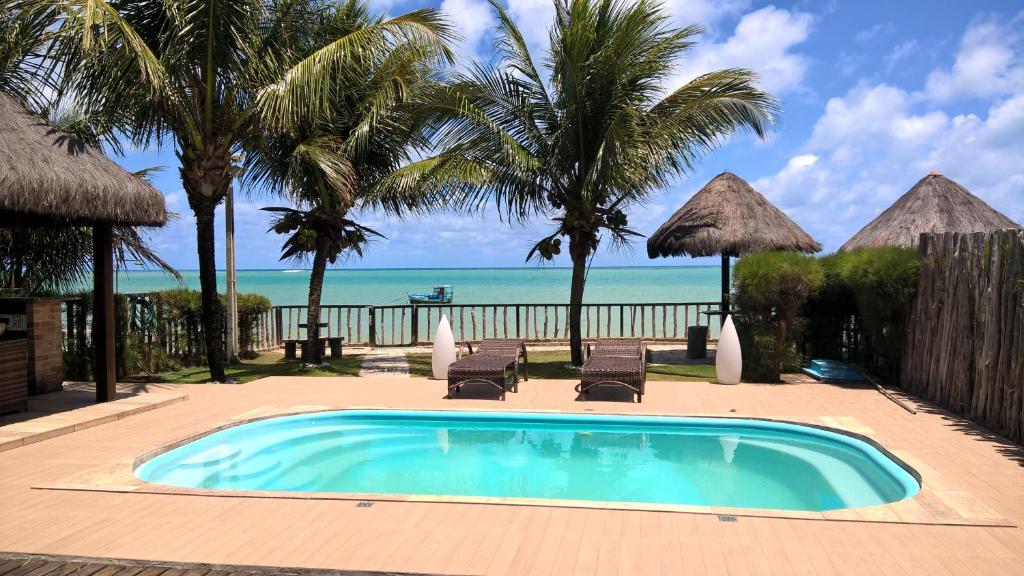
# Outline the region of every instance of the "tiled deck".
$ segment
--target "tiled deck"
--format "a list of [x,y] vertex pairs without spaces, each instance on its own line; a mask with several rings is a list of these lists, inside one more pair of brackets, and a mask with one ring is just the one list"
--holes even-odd
[[95,403],[95,388],[88,384],[69,384],[64,391],[30,397],[27,411],[0,416],[0,452],[20,447],[111,422],[137,414],[187,400],[187,394],[174,391],[163,385],[143,385],[138,388],[124,385],[120,386],[115,401],[101,404]]
[[1024,530],[1010,527],[929,525],[741,516],[737,522],[721,522],[716,515],[667,512],[408,501],[380,502],[366,509],[345,500],[216,497],[157,493],[35,489],[105,467],[112,473],[145,452],[224,423],[274,411],[361,406],[412,408],[543,410],[748,416],[806,421],[867,431],[884,446],[896,449],[922,471],[926,487],[950,489],[1014,525],[1024,525],[1024,450],[926,406],[916,415],[909,414],[872,389],[813,384],[719,386],[701,383],[650,382],[643,404],[573,401],[572,382],[528,381],[504,403],[487,400],[443,400],[444,384],[425,379],[381,377],[365,378],[271,378],[241,386],[182,386],[190,401],[0,454],[0,550],[6,551],[204,563],[471,574],[692,574],[1015,574],[1024,573]]

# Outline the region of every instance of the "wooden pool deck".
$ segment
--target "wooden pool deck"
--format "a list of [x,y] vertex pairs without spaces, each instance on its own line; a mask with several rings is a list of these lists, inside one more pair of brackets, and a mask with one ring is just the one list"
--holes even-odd
[[[927,404],[913,416],[873,390],[811,383],[725,386],[702,383],[649,382],[643,405],[612,401],[576,402],[569,381],[529,381],[503,403],[485,399],[444,400],[445,384],[424,379],[381,376],[358,378],[269,378],[238,386],[194,385],[175,388],[190,399],[0,453],[0,552],[120,558],[152,562],[455,574],[927,574],[1024,574],[1024,530],[1018,527],[935,523],[951,510],[969,519],[993,517],[1001,524],[1024,526],[1024,450]],[[815,422],[865,434],[898,453],[921,471],[927,487],[946,495],[918,503],[920,518],[809,519],[658,511],[421,501],[375,501],[368,507],[343,499],[228,497],[137,490],[130,486],[98,492],[95,485],[112,481],[141,454],[223,424],[270,413],[360,406],[414,409],[495,409],[614,413],[743,416]],[[93,485],[73,490],[69,478]]]

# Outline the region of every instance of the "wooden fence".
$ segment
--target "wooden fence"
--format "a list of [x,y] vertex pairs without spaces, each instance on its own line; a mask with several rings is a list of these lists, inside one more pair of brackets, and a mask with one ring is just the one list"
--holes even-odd
[[[324,305],[321,311],[322,335],[345,337],[346,343],[373,346],[405,346],[430,344],[441,314],[448,316],[456,340],[478,341],[484,338],[524,338],[532,342],[559,342],[568,340],[568,306],[564,304],[471,304],[419,305],[356,306]],[[687,326],[710,324],[706,312],[719,309],[718,302],[687,303],[587,304],[583,306],[581,322],[583,338],[636,337],[665,341],[685,341]],[[306,306],[275,306],[268,314],[274,317],[264,324],[267,328],[257,335],[257,347],[261,349],[280,345],[283,341],[305,338],[305,329],[300,326],[307,323]],[[717,317],[712,317],[709,336],[716,339],[719,327]]]
[[922,262],[919,290],[911,311],[902,371],[902,385],[906,389],[972,420],[1017,442],[1024,442],[1024,231],[1009,230],[991,233],[949,234],[925,234],[921,236],[920,251]]

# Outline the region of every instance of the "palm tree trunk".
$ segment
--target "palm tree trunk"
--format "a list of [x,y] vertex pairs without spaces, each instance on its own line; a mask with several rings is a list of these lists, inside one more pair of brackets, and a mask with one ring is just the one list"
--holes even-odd
[[214,214],[216,206],[221,202],[232,183],[231,138],[211,138],[201,146],[189,146],[182,144],[180,172],[184,189],[196,218],[197,239],[202,305],[202,320],[208,367],[213,381],[224,381],[223,319],[217,288],[214,227]]
[[222,340],[222,315],[217,287],[214,230],[214,219],[215,203],[211,202],[192,203],[196,218],[196,223],[202,308],[202,320],[207,359],[211,380],[221,382],[225,380]]
[[326,250],[319,246],[314,255],[310,280],[307,307],[307,342],[302,360],[307,363],[318,364],[322,362],[322,348],[319,343],[320,337],[319,324],[323,283],[327,261]]
[[572,366],[579,366],[583,365],[581,322],[581,315],[586,276],[586,266],[589,250],[584,242],[570,237],[569,251],[572,262],[572,271],[569,312],[570,349]]

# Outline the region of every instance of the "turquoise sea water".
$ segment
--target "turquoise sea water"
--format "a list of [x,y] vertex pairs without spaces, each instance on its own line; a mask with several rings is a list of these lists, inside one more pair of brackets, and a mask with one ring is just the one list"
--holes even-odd
[[[326,274],[322,299],[324,304],[377,305],[406,302],[409,292],[428,292],[434,284],[452,284],[455,289],[455,302],[462,304],[497,303],[545,303],[556,304],[568,302],[571,270],[564,268],[531,268],[462,269],[330,269]],[[667,267],[593,268],[589,273],[585,295],[585,303],[714,302],[720,299],[720,266],[684,266]],[[275,305],[306,304],[309,278],[308,270],[239,270],[238,275],[238,291],[266,295]],[[146,292],[177,287],[177,282],[169,275],[151,270],[119,273],[117,288],[120,293]],[[185,286],[195,289],[199,287],[198,271],[187,271]],[[218,287],[223,293],[225,280],[223,272],[219,276]]]
[[683,418],[412,411],[342,411],[290,416],[259,421],[220,431],[148,460],[135,472],[143,481],[206,489],[478,496],[658,503],[821,511],[884,504],[913,496],[921,487],[910,473],[876,448],[853,437],[789,423],[719,418]]

